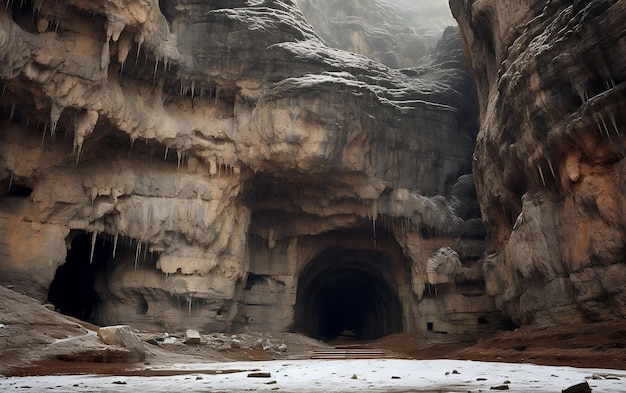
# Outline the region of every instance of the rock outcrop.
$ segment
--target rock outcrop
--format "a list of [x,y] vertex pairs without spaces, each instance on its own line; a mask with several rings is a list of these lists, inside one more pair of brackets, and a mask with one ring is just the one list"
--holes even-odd
[[[435,54],[420,68],[394,70],[365,57],[326,47],[292,1],[237,0],[210,2],[179,0],[37,1],[6,1],[0,11],[0,63],[2,123],[0,127],[0,280],[44,301],[47,297],[59,310],[102,324],[129,324],[135,328],[219,330],[242,329],[296,329],[321,338],[351,329],[363,336],[431,329],[460,333],[485,328],[494,303],[485,293],[481,262],[484,234],[471,173],[476,128],[472,82],[462,63],[458,31],[447,30]],[[429,283],[427,261],[443,246],[455,251],[459,264],[444,282]]]
[[626,55],[625,34],[626,2],[619,0],[566,1],[473,1],[451,0],[451,7],[463,33],[465,55],[476,81],[480,105],[480,130],[477,140],[474,166],[477,191],[489,235],[484,270],[489,294],[495,296],[496,304],[519,323],[573,321],[583,321],[626,316],[626,163],[624,159],[626,112]]

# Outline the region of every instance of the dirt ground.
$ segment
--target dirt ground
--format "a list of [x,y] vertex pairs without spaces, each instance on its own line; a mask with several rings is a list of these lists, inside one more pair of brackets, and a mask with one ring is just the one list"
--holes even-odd
[[583,367],[621,369],[626,371],[626,320],[618,320],[585,324],[544,327],[526,326],[513,331],[501,331],[474,340],[439,334],[400,333],[365,342],[347,340],[325,343],[299,334],[283,332],[204,333],[200,344],[184,344],[182,332],[156,333],[135,332],[144,341],[147,351],[143,363],[123,363],[123,349],[102,344],[96,334],[97,327],[59,314],[46,308],[36,301],[0,286],[0,375],[10,376],[90,373],[124,375],[165,375],[182,372],[174,370],[166,371],[154,369],[165,364],[284,359],[307,359],[317,352],[329,351],[338,346],[342,348],[357,348],[383,352],[388,357],[415,359],[459,359]]

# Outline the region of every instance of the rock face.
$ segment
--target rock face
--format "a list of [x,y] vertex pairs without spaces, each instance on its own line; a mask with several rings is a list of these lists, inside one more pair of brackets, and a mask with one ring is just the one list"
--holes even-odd
[[297,0],[296,3],[327,45],[336,48],[365,55],[392,68],[411,67],[420,64],[423,57],[427,56],[436,45],[444,28],[455,24],[453,19],[434,18],[428,4],[409,0]]
[[626,122],[626,41],[625,34],[626,2],[615,0],[572,1],[472,1],[452,0],[451,6],[462,30],[465,54],[477,84],[481,122],[474,162],[476,185],[489,236],[484,268],[488,292],[495,297],[498,306],[520,323],[591,320],[626,316],[626,171],[624,129]]
[[[326,47],[292,1],[240,0],[201,2],[182,0],[37,1],[10,2],[0,10],[0,76],[2,83],[0,142],[0,281],[40,299],[49,299],[59,310],[102,324],[126,324],[143,329],[254,330],[297,330],[323,339],[349,329],[365,338],[398,331],[437,330],[459,333],[487,328],[493,308],[492,299],[485,294],[481,260],[484,236],[471,171],[476,128],[472,82],[462,63],[461,40],[457,30],[447,30],[435,54],[420,68],[393,70],[368,58]],[[456,253],[454,268],[429,279],[428,261],[443,246]]]

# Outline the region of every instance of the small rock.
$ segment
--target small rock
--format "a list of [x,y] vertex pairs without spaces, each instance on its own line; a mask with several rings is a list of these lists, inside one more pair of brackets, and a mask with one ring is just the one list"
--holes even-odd
[[263,348],[263,344],[262,340],[259,339],[255,341],[252,346],[255,349],[259,349]]
[[187,344],[200,344],[201,340],[201,338],[200,333],[196,330],[191,329],[187,329],[185,333],[184,339],[184,343]]
[[607,380],[619,380],[621,379],[616,376],[613,376],[609,375],[604,378]]
[[566,389],[562,390],[562,393],[591,393],[591,389],[588,383],[585,381],[569,387]]
[[203,380],[203,377],[199,376],[198,377],[197,375],[196,380]]
[[353,374],[353,377],[352,375],[351,379],[355,379],[355,380],[359,378],[355,375],[357,374]]
[[453,374],[460,374],[457,370],[453,370],[452,373]]
[[486,378],[480,377],[475,380],[479,381],[485,381],[488,379]]
[[491,390],[509,390],[509,385],[503,384],[502,385],[494,386],[489,389]]
[[112,384],[125,385],[128,383],[124,381],[113,381]]
[[273,346],[270,340],[266,340],[263,344],[262,348],[263,348],[264,351],[272,350]]
[[451,374],[449,373],[451,372],[445,372],[444,376],[445,374],[446,376]]
[[391,379],[401,379],[401,377],[399,376],[392,376]]
[[287,350],[288,349],[286,344],[283,343],[281,344],[277,347],[277,351],[280,352],[286,352]]
[[242,342],[240,340],[236,339],[232,339],[230,343],[231,348],[241,348],[242,346]]
[[165,344],[175,344],[177,342],[177,338],[175,337],[168,337],[164,338],[162,343]]
[[595,380],[599,380],[603,379],[600,375],[594,374],[591,377],[591,379]]
[[264,383],[268,385],[277,384],[277,381],[273,380],[271,381]]
[[249,378],[271,378],[271,373],[267,372],[256,372],[254,373],[250,373],[246,376]]

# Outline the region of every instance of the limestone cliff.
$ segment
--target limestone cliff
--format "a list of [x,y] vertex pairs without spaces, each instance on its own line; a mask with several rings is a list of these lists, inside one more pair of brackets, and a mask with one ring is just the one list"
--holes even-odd
[[[0,127],[0,281],[44,300],[50,299],[60,310],[104,324],[124,322],[142,328],[257,329],[296,329],[320,338],[348,331],[363,337],[405,330],[476,331],[492,324],[493,301],[485,294],[481,262],[484,234],[470,168],[476,130],[472,82],[462,63],[458,31],[448,30],[429,62],[418,68],[394,70],[365,57],[326,47],[292,1],[252,0],[195,1],[187,0],[71,0],[5,1],[0,12],[0,63],[2,123]],[[442,271],[431,271],[427,262],[443,248],[449,257]]]
[[480,203],[489,234],[485,271],[488,292],[496,297],[496,304],[519,322],[581,321],[626,316],[626,170],[624,128],[626,121],[626,0],[550,1],[450,0],[451,7],[463,33],[465,55],[477,84],[480,106],[480,128],[475,155],[474,169]]

